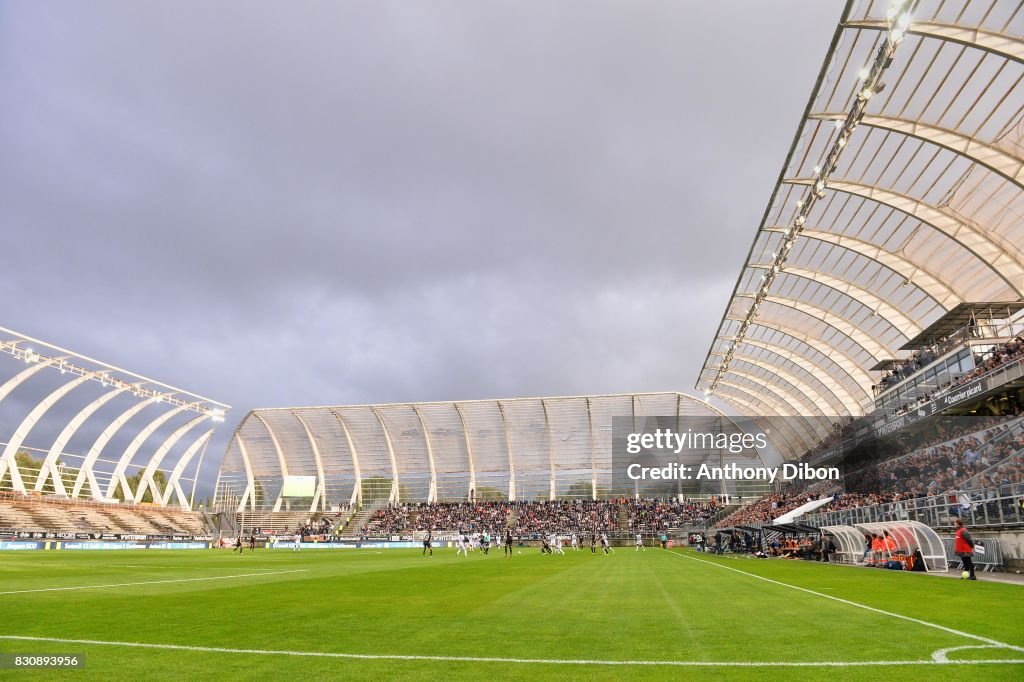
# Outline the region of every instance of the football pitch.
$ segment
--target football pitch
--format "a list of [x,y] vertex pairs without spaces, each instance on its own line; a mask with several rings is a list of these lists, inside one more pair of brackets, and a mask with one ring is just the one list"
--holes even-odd
[[536,548],[524,548],[510,560],[495,551],[456,558],[454,549],[437,549],[432,559],[415,550],[259,550],[238,555],[227,551],[35,552],[0,554],[0,654],[84,655],[84,670],[0,670],[5,679],[272,679],[284,677],[314,679],[680,679],[819,679],[823,676],[878,680],[880,676],[1003,679],[1024,679],[1024,586],[791,561],[718,557],[681,550],[619,548],[611,556],[566,550],[566,556],[541,556]]

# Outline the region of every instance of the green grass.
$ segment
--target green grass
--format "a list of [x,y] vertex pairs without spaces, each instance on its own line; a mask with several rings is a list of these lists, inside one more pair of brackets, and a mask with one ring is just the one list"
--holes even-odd
[[[496,553],[456,558],[452,549],[438,549],[433,558],[421,558],[419,550],[261,550],[239,556],[222,550],[190,552],[9,552],[0,554],[0,592],[301,570],[297,572],[212,580],[0,595],[0,635],[11,635],[283,651],[543,659],[752,662],[861,661],[926,661],[939,649],[984,644],[964,636],[824,598],[828,595],[1024,648],[1024,586],[798,562],[714,557],[694,553],[620,548],[612,557],[581,552],[547,558],[531,548],[509,560]],[[0,639],[0,653],[86,654],[85,671],[0,671],[9,679],[273,679],[285,676],[309,679],[627,679],[819,679],[823,676],[871,680],[926,676],[930,679],[1023,679],[1024,665],[999,665],[830,668],[619,666],[500,662],[369,660],[150,649],[75,643],[32,642]],[[951,659],[1022,659],[1024,653],[1006,649],[969,649],[949,654]],[[811,594],[728,570],[723,565],[822,594]]]

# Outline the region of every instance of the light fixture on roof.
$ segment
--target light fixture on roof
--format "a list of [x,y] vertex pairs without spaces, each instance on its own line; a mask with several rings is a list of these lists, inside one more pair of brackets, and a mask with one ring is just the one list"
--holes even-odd
[[[867,100],[881,92],[885,86],[881,79],[892,64],[897,48],[909,29],[911,22],[909,7],[916,3],[912,0],[895,0],[886,12],[887,20],[888,40],[879,47],[872,62],[859,71],[859,81],[855,91],[856,97],[849,110],[834,120],[834,125],[839,132],[819,164],[814,166],[814,184],[808,203],[813,204],[814,199],[825,200],[826,183],[831,173],[835,172],[845,146],[865,115]],[[781,256],[774,258],[777,262],[762,278],[760,296],[766,295],[792,244],[791,233],[800,231],[805,217],[802,204],[797,203],[801,213],[795,220],[795,226],[786,227],[782,233],[786,238],[783,243]],[[720,365],[710,385],[710,391],[715,389],[727,366],[727,362]],[[740,326],[735,338],[741,341],[750,322],[749,316]],[[879,314],[877,310],[872,310],[872,317]]]

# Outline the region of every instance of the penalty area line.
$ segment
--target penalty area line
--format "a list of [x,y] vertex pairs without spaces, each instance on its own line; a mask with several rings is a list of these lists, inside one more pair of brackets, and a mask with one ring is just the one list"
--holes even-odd
[[888,611],[831,595],[826,594],[769,578],[715,562],[691,556],[671,550],[671,554],[679,558],[688,559],[738,573],[746,576],[848,605],[894,618],[904,620],[966,638],[982,642],[994,648],[1002,648],[1024,653],[1024,647],[1020,647],[989,638],[965,632],[935,623]]
[[304,572],[309,569],[291,569],[280,571],[273,571],[230,575],[181,579],[172,579],[121,583],[113,584],[44,588],[7,591],[0,592],[0,596],[6,595],[47,592],[83,590],[146,585],[207,581],[286,574]]
[[1024,664],[1024,659],[962,660],[929,659],[924,660],[864,661],[685,661],[561,659],[450,656],[436,655],[364,654],[326,652],[250,649],[79,639],[8,635],[0,635],[0,640],[55,643],[209,653],[237,654],[359,660],[378,660],[533,664],[587,666],[663,666],[686,667],[780,667],[784,668],[823,667],[931,666],[938,665],[991,665]]

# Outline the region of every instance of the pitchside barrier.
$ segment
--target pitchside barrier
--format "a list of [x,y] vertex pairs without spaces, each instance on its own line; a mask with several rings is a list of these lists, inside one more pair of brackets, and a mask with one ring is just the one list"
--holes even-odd
[[811,514],[805,517],[802,521],[816,526],[853,525],[898,521],[917,521],[934,528],[948,528],[953,526],[956,518],[962,518],[967,526],[974,528],[983,527],[995,528],[1024,526],[1024,483],[1002,485],[997,489],[967,491],[903,500],[898,502]]
[[[974,535],[976,545],[972,557],[975,567],[986,572],[991,572],[1001,570],[1003,566],[1003,556],[998,538],[991,537],[982,537]],[[948,565],[953,568],[958,568],[962,566],[961,558],[954,551],[955,537],[942,537],[946,553]]]
[[[299,546],[302,549],[401,549],[422,548],[422,542],[402,541],[366,541],[346,542],[327,541],[323,542],[301,542]],[[266,543],[265,547],[269,549],[286,550],[291,550],[296,547],[292,541],[280,540],[275,543]],[[436,548],[455,545],[450,542],[434,542],[432,546]]]
[[183,541],[179,542],[171,541],[140,542],[136,541],[97,541],[33,540],[12,540],[10,541],[0,541],[0,550],[4,551],[11,550],[15,551],[34,550],[142,550],[151,549],[156,550],[207,549],[214,543],[207,541]]

